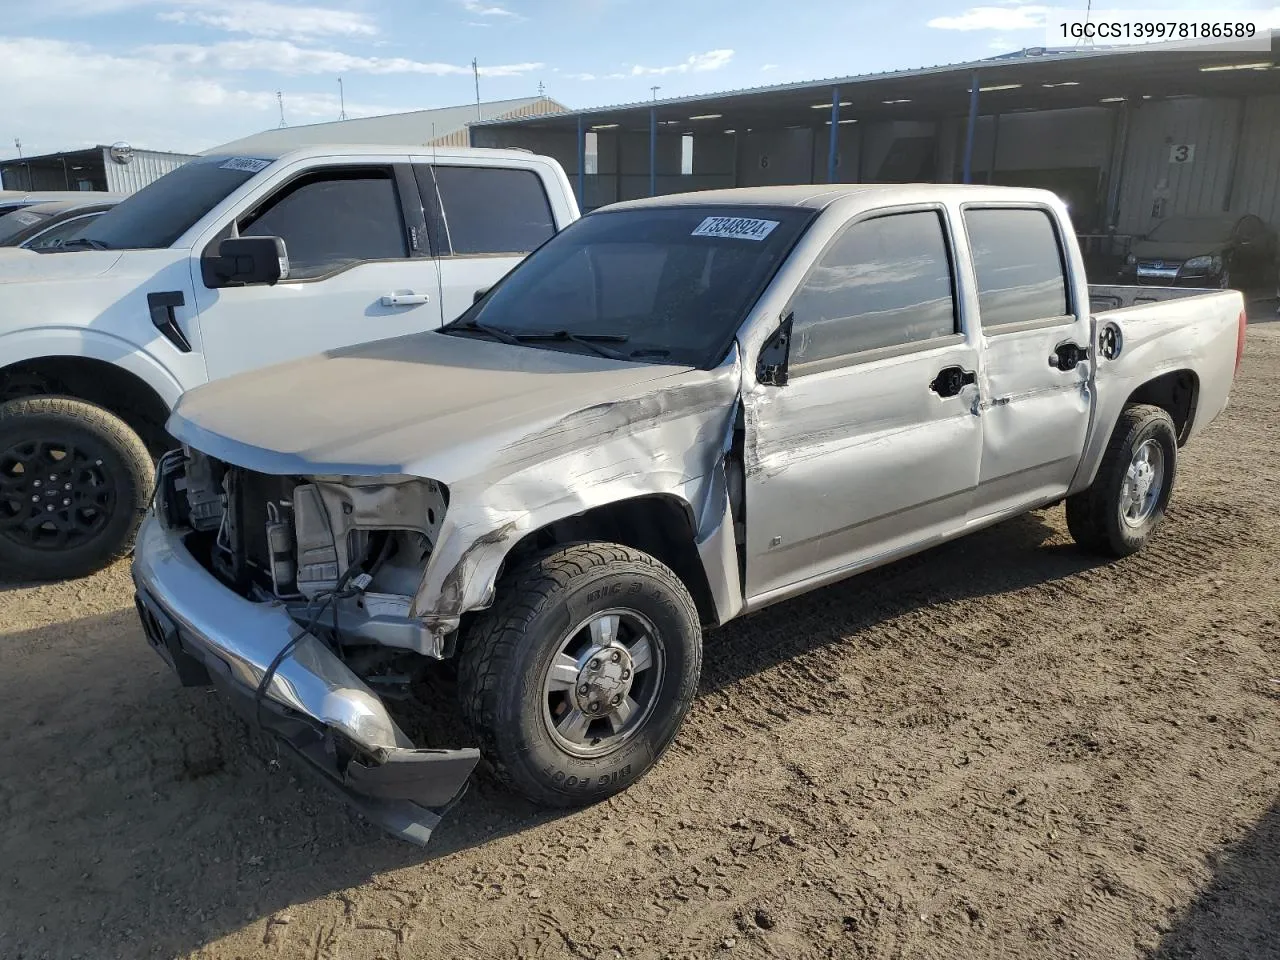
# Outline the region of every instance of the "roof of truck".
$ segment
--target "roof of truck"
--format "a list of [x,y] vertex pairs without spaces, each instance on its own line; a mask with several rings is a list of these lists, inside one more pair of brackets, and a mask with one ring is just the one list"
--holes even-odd
[[613,210],[657,206],[690,205],[777,206],[822,209],[839,200],[851,197],[900,197],[902,202],[938,201],[944,199],[966,201],[1034,200],[1040,202],[1057,198],[1051,192],[1034,188],[926,183],[888,184],[835,184],[768,186],[701,191],[657,196],[612,204],[607,209]]
[[421,144],[379,144],[323,143],[277,149],[255,148],[250,153],[238,154],[233,152],[211,151],[201,155],[208,158],[240,157],[263,160],[294,160],[333,157],[407,155],[426,157],[464,158],[471,157],[505,160],[527,160],[536,156],[530,151],[515,149],[502,149],[455,147],[437,147]]

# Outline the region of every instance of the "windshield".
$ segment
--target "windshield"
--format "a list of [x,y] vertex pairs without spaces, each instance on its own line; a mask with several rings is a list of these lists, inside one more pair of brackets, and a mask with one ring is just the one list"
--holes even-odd
[[1227,242],[1236,224],[1235,218],[1209,217],[1172,217],[1160,222],[1149,235],[1148,239],[1157,241],[1217,244]]
[[32,226],[47,219],[47,215],[30,210],[19,209],[0,217],[0,244],[4,244]]
[[489,296],[445,329],[455,333],[471,324],[509,338],[530,338],[530,346],[582,350],[585,339],[596,338],[612,357],[710,366],[720,359],[741,322],[813,216],[814,211],[796,208],[701,206],[668,206],[594,213],[569,226],[516,267]]
[[166,174],[95,220],[79,237],[88,246],[110,249],[158,249],[168,247],[226,197],[267,165],[269,161],[218,156],[193,160]]

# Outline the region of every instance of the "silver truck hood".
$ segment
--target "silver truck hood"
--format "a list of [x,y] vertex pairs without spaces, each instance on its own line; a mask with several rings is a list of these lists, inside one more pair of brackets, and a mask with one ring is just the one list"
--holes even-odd
[[644,418],[695,413],[727,402],[721,376],[684,367],[615,361],[593,355],[520,346],[431,331],[347,348],[219,380],[186,393],[176,406],[167,428],[176,439],[223,461],[263,473],[311,475],[414,475],[449,483],[505,465],[516,470],[528,458],[554,457],[559,445],[603,441]]

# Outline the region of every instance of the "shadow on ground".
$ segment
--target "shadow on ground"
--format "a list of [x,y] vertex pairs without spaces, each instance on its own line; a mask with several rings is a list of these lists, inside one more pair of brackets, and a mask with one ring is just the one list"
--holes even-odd
[[[5,636],[10,661],[0,679],[0,840],[0,957],[181,955],[292,905],[343,891],[382,873],[437,859],[573,813],[540,810],[503,792],[482,776],[442,824],[426,851],[390,839],[354,815],[206,690],[182,690],[143,640],[131,610]],[[853,639],[874,624],[943,602],[1002,593],[1070,576],[1097,563],[1071,546],[1044,543],[1055,532],[1039,514],[1032,514],[773,608],[707,634],[702,693],[714,691],[782,661]],[[430,894],[431,873],[413,880]]]
[[1277,802],[1243,839],[1213,857],[1213,879],[1199,894],[1152,955],[1154,960],[1262,960],[1280,957],[1280,933],[1277,929],[1280,906],[1280,802]]

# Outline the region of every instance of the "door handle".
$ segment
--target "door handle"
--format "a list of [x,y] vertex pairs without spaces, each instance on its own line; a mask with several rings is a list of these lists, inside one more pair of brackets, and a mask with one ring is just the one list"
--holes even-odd
[[1049,366],[1064,372],[1075,369],[1079,363],[1088,359],[1089,352],[1087,347],[1083,347],[1073,342],[1066,342],[1058,345],[1048,359]]
[[421,305],[429,302],[429,296],[426,294],[419,294],[411,292],[385,294],[381,298],[381,304],[388,307],[409,306]]
[[971,371],[966,371],[958,366],[951,366],[940,371],[930,385],[930,389],[944,399],[957,396],[965,386],[976,382],[976,374]]

